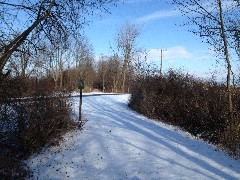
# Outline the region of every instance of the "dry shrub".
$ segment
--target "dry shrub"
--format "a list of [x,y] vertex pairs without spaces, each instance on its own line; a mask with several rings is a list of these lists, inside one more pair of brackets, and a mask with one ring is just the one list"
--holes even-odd
[[234,123],[228,121],[228,116],[226,87],[213,81],[206,82],[195,78],[189,74],[185,74],[181,71],[169,70],[163,77],[155,76],[146,76],[136,80],[133,83],[132,93],[129,106],[135,110],[151,118],[165,122],[174,125],[178,126],[196,136],[198,136],[209,142],[220,145],[232,154],[239,157],[240,150],[239,146],[240,142],[239,140],[240,130],[239,132],[240,103],[239,92],[233,94],[234,104]]
[[72,121],[71,116],[71,111],[69,106],[67,102],[66,103],[67,99],[59,97],[38,97],[32,102],[25,102],[24,105],[28,109],[27,113],[28,121],[27,126],[21,134],[21,139],[22,147],[24,148],[24,152],[30,154],[37,152],[42,147],[47,144],[52,145],[57,145],[59,141],[61,136],[65,133],[73,129],[76,124]]
[[[63,134],[75,128],[77,124],[71,118],[70,100],[61,96],[61,94],[57,95],[50,94],[51,90],[50,84],[48,80],[37,82],[31,79],[10,79],[0,83],[0,143],[1,147],[0,152],[0,179],[23,179],[29,174],[21,160],[28,158],[33,153],[39,152],[43,146],[49,146],[58,144]],[[47,93],[51,96],[46,96]],[[46,90],[47,87],[49,91]]]
[[16,179],[24,179],[31,176],[30,175],[29,170],[24,163],[14,156],[14,157],[9,155],[5,156],[2,156],[1,154],[0,165],[0,178],[1,180]]

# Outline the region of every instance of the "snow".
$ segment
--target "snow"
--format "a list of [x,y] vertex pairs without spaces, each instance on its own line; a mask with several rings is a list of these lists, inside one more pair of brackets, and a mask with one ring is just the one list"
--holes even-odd
[[[33,155],[26,161],[34,173],[34,179],[113,179],[129,179],[133,180],[146,179],[240,179],[240,161],[231,158],[212,146],[207,144],[201,140],[196,139],[188,134],[168,125],[150,120],[143,116],[129,109],[127,103],[129,95],[106,95],[102,96],[88,96],[83,98],[83,116],[87,121],[83,131],[75,131],[67,134],[59,147],[54,147],[43,150],[40,154]],[[73,97],[74,114],[78,115],[78,107],[79,97]]]
[[[105,93],[100,91],[86,92],[83,91],[82,95],[85,96],[101,95],[108,95],[117,94],[115,93]],[[71,96],[79,96],[80,94],[80,92],[73,91],[71,94]]]

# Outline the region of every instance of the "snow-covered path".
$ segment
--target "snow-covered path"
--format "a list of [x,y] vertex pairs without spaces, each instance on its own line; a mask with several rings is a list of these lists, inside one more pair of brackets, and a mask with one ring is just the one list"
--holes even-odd
[[[175,131],[172,127],[149,120],[135,112],[130,110],[127,106],[127,102],[129,95],[111,95],[107,96],[83,97],[83,117],[88,120],[82,133],[78,131],[72,132],[65,136],[64,140],[60,146],[45,150],[41,154],[32,156],[27,162],[34,172],[34,179],[107,179],[130,179],[134,180],[141,179],[235,179],[240,179],[240,161],[235,160],[230,158],[223,153],[215,150],[215,148],[204,143],[203,141],[194,139],[186,133],[179,131]],[[74,98],[75,113],[78,114],[78,98]]]

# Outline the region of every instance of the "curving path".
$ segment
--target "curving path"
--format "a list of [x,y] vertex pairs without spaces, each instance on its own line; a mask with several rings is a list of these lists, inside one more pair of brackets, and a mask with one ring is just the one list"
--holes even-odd
[[[83,98],[83,117],[88,120],[82,132],[78,131],[72,132],[66,135],[60,146],[44,150],[41,154],[35,155],[27,160],[28,164],[34,172],[34,179],[101,179],[105,180],[116,179],[130,179],[134,180],[143,179],[235,179],[240,179],[240,161],[235,160],[230,158],[223,153],[218,151],[213,147],[203,142],[192,137],[188,134],[174,129],[173,127],[149,120],[141,115],[131,110],[127,106],[127,102],[129,95],[107,95],[103,96],[88,96]],[[78,97],[73,97],[74,115],[78,115]]]

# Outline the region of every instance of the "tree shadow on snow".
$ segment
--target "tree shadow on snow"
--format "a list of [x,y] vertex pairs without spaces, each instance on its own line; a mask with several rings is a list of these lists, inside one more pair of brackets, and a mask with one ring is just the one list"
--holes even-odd
[[[116,101],[110,97],[99,97],[95,98],[87,97],[87,101],[84,102],[86,107],[84,113],[93,113],[101,115],[93,118],[99,118],[99,123],[104,124],[113,128],[116,127],[120,128],[125,129],[133,133],[141,134],[141,135],[151,139],[155,143],[170,149],[170,150],[196,164],[206,171],[216,174],[221,177],[225,179],[234,179],[234,177],[226,173],[213,164],[220,164],[224,169],[230,169],[236,173],[238,173],[240,167],[228,167],[232,165],[224,163],[224,156],[221,160],[218,156],[220,153],[222,156],[222,152],[215,152],[214,148],[200,140],[191,139],[187,138],[184,134],[177,131],[170,130],[160,124],[155,123],[150,121],[146,118],[139,114],[131,110],[127,106],[127,104]],[[172,160],[167,157],[163,157],[159,156],[157,152],[152,152],[147,148],[141,147],[132,142],[130,142],[126,139],[123,138],[120,140],[119,136],[115,136],[113,132],[107,137],[103,136],[100,138],[108,138],[121,143],[127,144],[141,150],[148,154],[165,161],[172,161],[169,163],[173,163],[200,174],[204,175],[205,177],[212,178],[211,176],[205,173],[191,167],[187,167],[176,160]],[[204,152],[207,148],[210,152],[208,155]],[[104,146],[104,142],[97,142],[103,146]],[[203,150],[197,146],[204,147]],[[181,148],[177,147],[178,144]],[[96,131],[91,133],[97,133]],[[99,133],[98,136],[102,136]],[[207,161],[203,159],[208,159]]]

